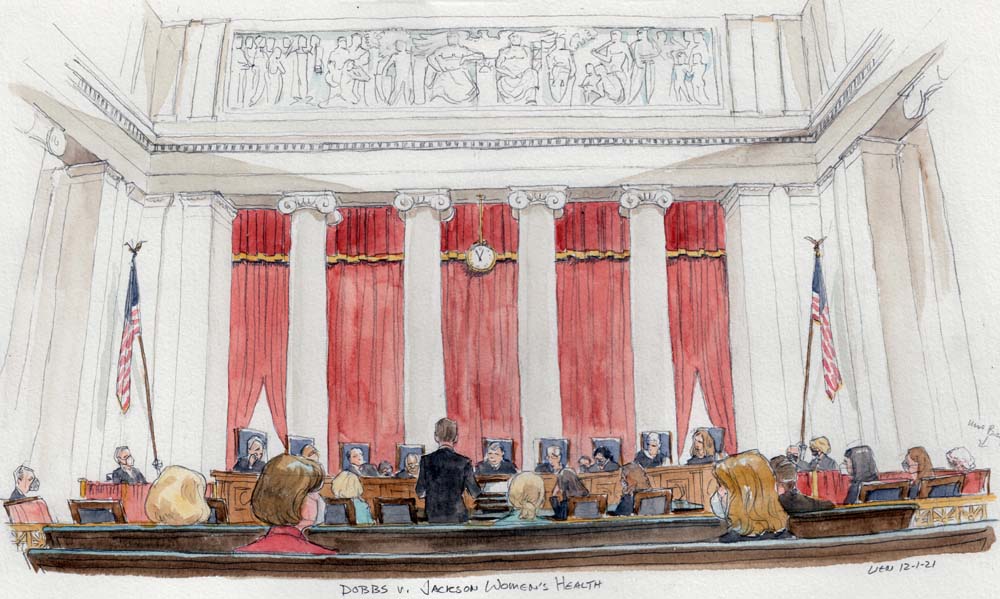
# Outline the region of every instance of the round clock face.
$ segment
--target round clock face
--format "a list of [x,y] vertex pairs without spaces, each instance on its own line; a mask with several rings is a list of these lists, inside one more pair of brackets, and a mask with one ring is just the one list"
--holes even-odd
[[472,271],[478,273],[485,273],[490,271],[494,267],[496,260],[496,253],[490,246],[485,243],[475,243],[469,249],[466,254],[466,263],[468,268]]

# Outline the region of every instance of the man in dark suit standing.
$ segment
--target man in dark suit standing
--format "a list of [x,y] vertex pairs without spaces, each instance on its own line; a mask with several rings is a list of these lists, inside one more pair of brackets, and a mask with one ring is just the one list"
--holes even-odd
[[425,498],[425,510],[428,521],[432,523],[460,523],[468,521],[469,516],[463,500],[463,491],[467,491],[472,497],[477,497],[481,491],[475,479],[472,463],[469,458],[455,452],[454,445],[458,436],[458,426],[456,422],[447,418],[441,418],[435,425],[435,441],[440,445],[437,450],[421,457],[419,474],[416,485],[416,492],[419,497]]
[[140,470],[134,467],[134,459],[131,454],[130,449],[126,446],[121,446],[116,449],[115,456],[116,461],[120,466],[111,473],[111,482],[118,484],[122,483],[129,484],[146,484],[147,482]]

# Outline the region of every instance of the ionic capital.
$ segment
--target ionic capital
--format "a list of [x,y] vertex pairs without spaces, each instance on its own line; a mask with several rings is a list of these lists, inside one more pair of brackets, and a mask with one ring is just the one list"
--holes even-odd
[[667,211],[674,200],[673,195],[665,185],[625,185],[619,200],[619,212],[621,216],[628,218],[633,210],[643,205],[649,205],[656,206],[663,214]]
[[436,211],[441,222],[448,222],[454,215],[454,210],[450,194],[448,189],[414,189],[410,190],[398,190],[392,204],[398,212],[400,218],[405,219],[407,213],[420,208],[425,207]]
[[284,194],[278,202],[277,207],[282,214],[290,214],[301,209],[309,209],[314,210],[326,216],[327,224],[338,225],[344,219],[338,208],[339,204],[337,197],[332,191],[320,191],[318,192],[294,192]]
[[512,207],[514,219],[518,218],[519,212],[533,205],[541,205],[547,207],[553,212],[554,218],[561,218],[567,199],[566,186],[549,186],[547,187],[515,187],[509,188],[508,197],[508,204]]

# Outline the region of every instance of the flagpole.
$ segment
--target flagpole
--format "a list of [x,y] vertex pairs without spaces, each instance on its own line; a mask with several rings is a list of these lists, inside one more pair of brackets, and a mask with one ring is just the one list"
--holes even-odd
[[151,395],[147,363],[142,334],[140,332],[137,336],[143,370],[143,377],[145,389],[147,417],[150,434],[154,460],[152,464],[159,475],[161,473],[162,463],[158,458],[158,454],[151,403]]
[[[139,346],[143,372],[143,379],[145,391],[147,419],[154,459],[152,464],[158,475],[162,472],[162,462],[159,460],[158,455],[151,401],[151,389],[149,379],[147,358],[145,353],[142,333],[140,332],[136,335]],[[133,246],[126,244],[133,256],[133,262],[142,246],[141,240]]]
[[[804,383],[802,397],[802,408],[799,447],[804,449],[805,445],[806,418],[807,404],[811,365],[811,357],[814,335],[815,323],[810,310],[805,367]],[[818,240],[807,237],[806,239],[813,244],[814,253],[817,258],[820,256],[820,247],[825,238]]]

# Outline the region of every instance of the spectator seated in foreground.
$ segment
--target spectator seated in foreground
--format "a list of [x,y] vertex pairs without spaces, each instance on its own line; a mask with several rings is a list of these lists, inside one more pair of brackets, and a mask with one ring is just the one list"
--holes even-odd
[[933,467],[929,454],[923,447],[918,446],[909,449],[902,463],[903,471],[907,473],[908,477],[911,481],[909,490],[908,499],[916,499],[920,491],[922,482],[926,479],[934,476]]
[[553,519],[558,520],[567,520],[569,511],[569,499],[573,497],[585,497],[589,495],[589,492],[575,472],[569,469],[563,469],[558,472],[555,485],[553,489],[553,494],[550,498],[550,503],[554,512]]
[[318,516],[324,508],[324,503],[318,494],[323,482],[323,473],[317,463],[300,457],[282,454],[267,462],[254,488],[251,498],[251,508],[255,517],[270,526],[266,535],[245,546],[235,549],[239,553],[275,553],[329,555],[337,552],[307,541],[302,531],[316,522]]
[[634,514],[635,510],[635,493],[649,489],[652,485],[643,467],[638,464],[633,462],[622,467],[620,476],[621,480],[622,494],[621,498],[615,509],[609,512],[609,515],[618,516],[629,516]]
[[716,515],[728,523],[728,532],[719,538],[719,542],[729,542],[782,539],[791,537],[786,529],[788,517],[778,500],[775,479],[768,462],[758,451],[750,450],[729,457],[717,463],[713,471],[719,487],[711,499],[711,508]]
[[859,499],[861,487],[863,483],[878,481],[878,472],[872,449],[866,444],[846,449],[844,463],[847,475],[852,479],[844,500],[843,504],[852,504],[859,503]]
[[202,474],[178,465],[167,466],[151,486],[145,504],[145,512],[150,521],[160,524],[171,525],[183,525],[202,524],[210,520],[211,510],[205,498],[206,480]]
[[537,474],[529,472],[524,472],[515,475],[511,478],[507,494],[508,501],[514,509],[506,516],[496,521],[494,526],[514,526],[523,524],[540,523],[548,522],[537,517],[537,512],[545,504],[545,492],[543,479]]
[[330,485],[333,496],[338,499],[351,499],[354,507],[355,519],[355,524],[372,524],[374,520],[367,502],[362,499],[363,491],[363,486],[359,477],[352,472],[346,471],[342,471],[331,481]]

